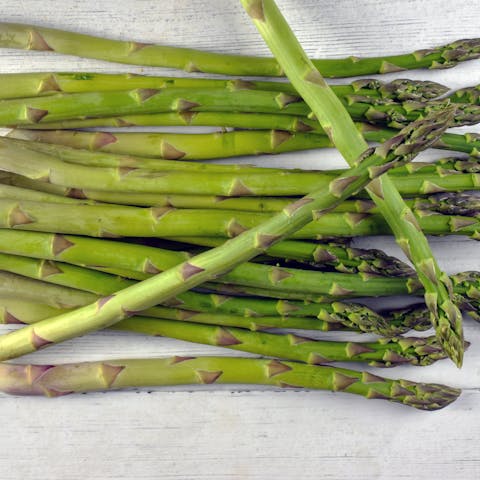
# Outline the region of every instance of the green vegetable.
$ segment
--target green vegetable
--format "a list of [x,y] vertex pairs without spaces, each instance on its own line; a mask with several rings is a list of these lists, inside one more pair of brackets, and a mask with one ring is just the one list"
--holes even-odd
[[[349,164],[368,146],[353,124],[346,109],[328,86],[322,76],[309,59],[305,53],[273,0],[242,0],[243,5],[294,87],[309,106],[332,141]],[[418,277],[425,289],[425,301],[431,312],[432,322],[440,343],[457,366],[461,366],[463,358],[463,344],[462,315],[456,306],[450,293],[451,283],[446,274],[441,271],[414,215],[404,202],[389,177],[385,175],[371,182],[367,190],[391,228],[397,241],[413,264],[417,272]]]

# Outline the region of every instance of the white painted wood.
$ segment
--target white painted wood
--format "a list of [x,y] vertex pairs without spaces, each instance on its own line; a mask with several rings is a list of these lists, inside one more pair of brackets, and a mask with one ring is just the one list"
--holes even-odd
[[[466,335],[472,343],[461,372],[445,361],[428,368],[400,368],[381,373],[393,376],[446,383],[466,389],[458,402],[441,412],[427,413],[379,401],[367,401],[346,395],[320,392],[297,392],[225,387],[207,388],[155,389],[151,391],[80,395],[51,400],[0,395],[2,434],[0,438],[0,476],[1,480],[60,479],[229,479],[373,479],[406,478],[438,479],[474,479],[480,477],[478,442],[480,438],[480,327],[472,321],[466,321]],[[237,2],[219,0],[105,1],[1,0],[2,21],[32,23],[93,34],[236,53],[267,54],[267,49]],[[339,0],[332,2],[309,0],[281,0],[279,4],[310,55],[327,56],[390,54],[433,46],[456,38],[479,36],[480,3],[472,1],[420,0]],[[52,362],[89,360],[105,358],[159,356],[173,354],[228,354],[222,350],[170,340],[118,333],[101,332],[25,357],[24,361]],[[0,72],[90,70],[113,72],[182,73],[128,66],[50,54],[0,50]],[[479,246],[470,240],[450,238],[431,241],[442,265],[448,272],[480,268]],[[450,70],[407,73],[411,78],[429,78],[457,88],[480,82],[480,62],[476,61]],[[333,151],[313,152],[255,159],[267,165],[297,165],[305,168],[342,165],[340,157]],[[391,238],[361,240],[360,245],[377,246],[401,256]],[[422,158],[436,158],[440,152],[430,152]]]

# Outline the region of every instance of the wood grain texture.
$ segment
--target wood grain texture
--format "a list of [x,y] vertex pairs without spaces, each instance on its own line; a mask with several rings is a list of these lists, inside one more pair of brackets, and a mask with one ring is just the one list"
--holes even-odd
[[[466,336],[472,343],[461,372],[446,361],[427,368],[404,367],[380,372],[391,376],[446,383],[464,388],[463,396],[449,408],[432,414],[378,401],[368,401],[342,394],[219,387],[171,388],[65,397],[53,400],[0,395],[2,434],[0,438],[0,476],[2,480],[58,479],[81,480],[132,479],[292,479],[347,479],[362,480],[400,478],[445,479],[475,479],[480,477],[480,458],[477,443],[480,439],[480,325],[466,321]],[[1,0],[2,21],[30,23],[112,37],[237,53],[265,55],[269,52],[237,2],[222,0],[141,0],[105,1]],[[420,0],[336,0],[278,0],[281,7],[309,54],[319,56],[392,54],[432,46],[463,37],[479,36],[480,3],[472,1]],[[101,332],[25,357],[23,361],[53,362],[189,354],[226,354],[230,352],[168,339],[150,338],[123,333]],[[0,72],[41,71],[86,71],[154,73],[183,75],[174,71],[127,66],[45,53],[4,50],[0,52]],[[467,239],[433,239],[432,245],[442,266],[449,272],[480,268],[479,245]],[[274,166],[335,167],[344,164],[338,154],[332,150],[256,158],[257,163]],[[477,60],[450,70],[408,72],[410,78],[427,78],[458,87],[480,83],[480,64]],[[403,256],[390,237],[359,240],[358,245],[383,248],[394,255]],[[441,152],[429,151],[422,159],[438,158]],[[338,334],[324,335],[320,338],[338,338]]]

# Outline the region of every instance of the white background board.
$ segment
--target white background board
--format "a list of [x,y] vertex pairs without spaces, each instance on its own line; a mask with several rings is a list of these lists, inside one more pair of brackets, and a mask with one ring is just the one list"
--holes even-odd
[[[348,395],[320,392],[264,391],[222,387],[208,388],[154,389],[148,391],[79,395],[54,399],[22,398],[0,395],[0,476],[1,480],[58,479],[254,479],[369,479],[376,478],[469,479],[480,478],[480,325],[466,321],[466,337],[473,342],[460,372],[446,361],[429,368],[400,368],[386,372],[392,376],[445,383],[465,389],[459,401],[441,412],[427,413],[380,401],[368,401]],[[109,1],[0,0],[1,20],[41,25],[112,37],[245,54],[267,54],[267,48],[237,2],[217,0]],[[475,1],[417,0],[338,0],[334,2],[307,0],[283,0],[278,2],[308,53],[313,56],[329,56],[391,54],[438,45],[454,39],[480,36],[480,3]],[[108,358],[160,356],[174,354],[225,354],[224,350],[163,339],[108,332],[96,334],[60,345],[23,359],[41,362],[79,361]],[[39,71],[79,71],[181,73],[120,65],[48,54],[5,50],[0,51],[0,72]],[[480,268],[480,246],[472,241],[450,238],[431,241],[440,263],[449,272]],[[407,73],[410,78],[430,78],[455,88],[480,83],[480,60],[446,71]],[[343,165],[339,156],[331,150],[257,159],[269,165],[300,165],[306,168]],[[360,243],[383,248],[401,256],[391,239],[381,238]],[[423,155],[422,159],[440,157],[439,151]]]

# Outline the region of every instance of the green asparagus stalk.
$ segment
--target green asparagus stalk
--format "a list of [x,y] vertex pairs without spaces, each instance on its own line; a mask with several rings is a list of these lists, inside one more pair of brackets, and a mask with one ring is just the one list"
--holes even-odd
[[11,181],[11,176],[3,176],[2,173],[0,180],[0,198],[5,198],[21,200],[28,200],[36,202],[71,204],[71,205],[78,204],[95,204],[96,202],[83,199],[83,200],[71,198],[67,196],[52,194],[38,189],[24,188],[10,185]]
[[[267,177],[264,169],[232,172],[216,172],[213,176],[208,170],[204,172],[174,171],[154,171],[121,167],[98,167],[94,170],[89,166],[69,163],[47,154],[28,149],[28,142],[2,137],[0,141],[0,168],[4,171],[23,176],[35,181],[47,183],[48,192],[61,194],[62,190],[55,190],[50,185],[65,187],[68,195],[72,190],[76,196],[136,205],[168,205],[165,196],[158,197],[151,194],[211,195],[210,204],[225,209],[231,205],[240,204],[234,209],[241,209],[242,202],[238,199],[228,202],[219,197],[303,195],[314,189],[327,188],[334,175],[343,172],[309,172],[273,170]],[[426,174],[418,173],[395,176],[393,181],[402,195],[426,194],[441,191],[453,191],[480,186],[480,174],[467,174],[466,178],[455,173],[450,175],[443,173],[437,174]],[[343,211],[371,211],[368,202],[362,202],[355,207],[341,207]],[[274,201],[270,198],[269,211],[281,210],[289,200]],[[109,196],[102,193],[107,191],[121,193],[121,195]]]
[[[271,328],[286,328],[319,330],[346,329],[389,336],[401,334],[413,329],[421,331],[428,330],[431,326],[428,309],[422,304],[409,308],[386,310],[377,313],[361,304],[335,301],[328,303],[309,302],[302,297],[302,301],[253,297],[237,297],[188,291],[178,295],[166,302],[164,306],[156,306],[141,313],[156,318],[164,318],[245,328],[255,331]],[[3,310],[1,323],[31,323],[47,317],[28,314],[28,303],[47,304],[50,308],[69,309],[81,307],[95,300],[94,294],[80,290],[32,279],[0,270],[0,297],[4,306],[11,305],[11,301],[20,297],[23,307],[19,310],[17,306]],[[480,276],[479,272],[465,272],[451,276],[454,287],[460,293],[456,295],[463,310],[477,320],[480,309],[478,303]]]
[[[5,100],[1,100],[0,125],[9,126],[33,125],[87,117],[104,117],[137,114],[156,114],[170,112],[180,112],[188,114],[198,112],[221,112],[272,113],[303,116],[312,116],[310,108],[300,97],[282,92],[244,89],[234,90],[207,88],[165,88],[163,89],[143,89],[65,94],[61,93],[45,97],[33,97]],[[354,120],[384,124],[396,128],[401,128],[408,123],[425,116],[431,111],[440,110],[450,103],[454,106],[455,113],[452,119],[452,126],[474,125],[480,121],[480,106],[472,104],[462,104],[443,100],[424,102],[413,101],[395,102],[389,99],[376,98],[366,95],[351,95],[339,99]]]
[[323,364],[331,362],[365,362],[374,367],[391,367],[402,364],[424,366],[446,357],[434,337],[425,338],[399,337],[386,338],[371,342],[349,342],[316,340],[291,334],[255,332],[239,328],[202,324],[173,320],[157,319],[139,316],[134,316],[117,323],[111,328],[156,336],[163,336],[191,342],[222,347],[230,349],[265,355],[312,364]]
[[[0,47],[53,52],[122,63],[182,69],[191,72],[217,73],[227,75],[270,76],[284,76],[283,69],[275,59],[213,53],[190,49],[149,44],[136,41],[127,41],[113,40],[71,32],[31,25],[8,23],[1,23],[0,28]],[[426,68],[449,68],[460,62],[478,58],[480,54],[479,39],[470,39],[457,41],[438,47],[425,49],[400,55],[366,58],[350,57],[342,59],[323,59],[314,61],[317,68],[324,72],[325,77],[344,77],[395,72],[409,69]]]
[[[19,146],[60,158],[67,162],[93,167],[131,168],[164,171],[182,171],[212,173],[229,173],[233,174],[248,173],[264,174],[270,177],[277,174],[276,181],[285,181],[284,172],[300,173],[298,169],[291,170],[255,167],[244,165],[224,165],[184,162],[126,156],[99,152],[92,152],[60,145],[37,142],[17,140]],[[475,190],[480,183],[477,173],[480,173],[480,162],[475,157],[467,158],[447,157],[430,163],[420,162],[411,163],[403,167],[391,169],[390,173],[394,176],[393,180],[400,191],[414,195],[424,194],[442,190]],[[331,170],[313,172],[316,178],[320,175],[337,175],[343,170]],[[408,190],[403,186],[401,182],[409,182]],[[303,171],[307,179],[313,173]],[[160,197],[156,200],[161,204],[165,197]],[[201,202],[200,197],[196,197],[196,201]],[[411,185],[414,180],[417,187]]]
[[[2,87],[0,94],[0,99],[24,98],[51,95],[62,93],[80,93],[143,89],[186,88],[200,89],[207,88],[224,88],[230,91],[239,90],[256,90],[277,91],[292,94],[297,94],[295,90],[289,82],[231,79],[151,76],[128,74],[112,74],[85,72],[41,72],[39,73],[16,73],[0,74],[0,80]],[[399,79],[387,83],[374,79],[362,79],[343,85],[331,85],[337,96],[345,97],[352,95],[404,101],[409,100],[419,101],[432,99],[447,93],[449,89],[443,85],[430,81]]]
[[[353,165],[352,169],[331,182],[329,189],[315,192],[294,203],[261,225],[241,234],[221,246],[198,255],[173,268],[73,312],[51,318],[0,337],[0,360],[10,359],[91,331],[110,326],[137,311],[141,311],[225,273],[240,264],[267,250],[273,244],[289,236],[311,220],[313,210],[328,210],[358,191],[379,174],[383,173],[394,164],[405,163],[413,157],[417,151],[429,146],[448,125],[451,114],[447,112],[408,127],[395,139],[379,148],[366,151]],[[18,225],[29,220],[15,207],[9,218]]]
[[[324,313],[330,319],[324,320],[314,317],[274,316],[251,317],[222,313],[209,312],[205,313],[185,310],[169,307],[155,307],[156,318],[187,321],[193,323],[207,324],[228,327],[236,327],[256,331],[262,331],[277,328],[287,329],[325,331],[349,330],[361,332],[377,333],[381,330],[386,335],[387,329],[382,329],[383,318],[371,310],[359,304],[347,304],[338,302],[334,304],[325,304]],[[21,292],[18,297],[0,297],[0,323],[7,324],[31,324],[50,317],[66,312],[68,310],[53,307],[47,304],[21,298]],[[406,329],[400,321],[396,321],[395,327],[389,327],[388,332],[392,335],[399,335],[421,324],[419,320],[412,328],[411,321]],[[114,329],[136,331],[135,322],[131,325],[125,319],[109,328]],[[341,313],[335,314],[336,309]],[[144,331],[140,333],[148,333]]]
[[[270,218],[276,218],[270,213],[192,209],[175,209],[167,207],[144,208],[104,204],[96,205],[49,203],[0,199],[0,228],[12,228],[16,229],[91,236],[96,237],[117,237],[121,236],[173,238],[180,237],[212,237],[231,238],[249,229],[254,228]],[[295,239],[314,239],[318,240],[334,237],[346,237],[391,234],[392,230],[380,214],[348,213],[329,213],[315,219],[289,237]],[[458,215],[443,215],[419,210],[412,216],[427,235],[447,235],[451,234],[468,236],[477,239],[479,235],[480,219]]]
[[[170,207],[184,209],[205,209],[247,212],[274,212],[279,211],[297,198],[292,197],[252,197],[248,196],[230,197],[220,195],[191,195],[160,193],[152,193],[91,190],[87,188],[79,188],[65,187],[44,181],[33,180],[24,176],[4,172],[0,179],[0,198],[37,201],[43,201],[49,203],[61,203],[94,205],[99,202],[121,205],[148,207]],[[466,190],[478,190],[480,186],[480,174],[454,174],[445,173],[440,176],[416,174],[409,174],[404,177],[394,176],[392,180],[402,195],[421,195],[430,192],[445,192],[416,198],[406,198],[405,202],[414,212],[419,210],[452,215],[464,215],[462,205],[468,206],[468,216],[475,216],[478,211],[478,202],[474,195],[462,193],[448,193]],[[331,211],[338,213],[379,213],[373,201],[361,198],[346,201]],[[207,188],[218,183],[213,180]],[[20,165],[14,165],[13,170],[17,169]],[[284,179],[280,175],[279,184]],[[324,178],[327,184],[328,174]],[[178,188],[175,183],[172,189]],[[286,188],[302,188],[300,186]],[[232,177],[232,181],[238,177]],[[362,192],[359,196],[364,197]],[[192,180],[196,177],[192,175]]]
[[206,384],[242,384],[265,385],[278,387],[309,388],[336,391],[358,394],[370,399],[383,399],[425,410],[437,410],[446,406],[456,400],[462,391],[457,389],[436,384],[417,383],[405,380],[393,380],[363,372],[327,366],[317,366],[267,359],[216,357],[175,357],[159,359],[112,360],[79,364],[51,365],[26,365],[0,364],[0,390],[15,395],[44,395],[50,397],[82,392],[137,387],[173,385]]
[[[351,162],[366,147],[366,142],[356,129],[341,103],[328,86],[320,73],[308,58],[273,0],[242,0],[243,5],[289,79],[299,93],[310,107],[329,136],[347,161]],[[451,282],[438,266],[427,241],[411,210],[407,207],[389,177],[386,175],[373,181],[367,189],[392,229],[397,241],[414,265],[420,281],[424,286],[426,303],[430,310],[437,337],[447,353],[457,366],[461,367],[463,356],[462,316],[450,293]]]
[[[0,229],[0,251],[4,253],[58,261],[87,266],[120,268],[145,274],[163,271],[188,259],[191,255],[185,252],[117,241],[75,236],[66,236],[41,232],[25,231],[18,231],[10,229]],[[350,273],[360,272],[394,277],[412,276],[413,272],[409,266],[395,258],[387,255],[378,250],[353,248],[348,246],[329,243],[322,244],[294,241],[283,241],[271,247],[266,253],[274,258],[288,259],[333,268],[339,272]],[[193,241],[201,245],[215,248],[224,242],[221,240],[207,238]]]
[[[269,298],[245,297],[235,297],[189,291],[177,295],[164,302],[165,306],[193,312],[200,312],[212,315],[223,314],[227,316],[233,315],[246,318],[254,322],[259,318],[272,317],[292,317],[294,322],[298,317],[312,317],[328,322],[355,325],[361,330],[365,319],[373,325],[377,324],[378,315],[373,314],[370,321],[370,315],[367,309],[355,306],[355,312],[347,307],[345,303],[336,302],[332,303],[316,303],[304,301],[273,300]],[[94,294],[80,290],[35,280],[22,276],[5,272],[0,270],[0,298],[17,298],[21,296],[23,300],[46,304],[51,307],[65,309],[70,309],[84,306],[96,300]],[[4,323],[19,323],[14,320]],[[183,318],[179,313],[178,319]]]
[[83,129],[97,127],[113,127],[118,128],[140,126],[144,127],[165,126],[186,126],[190,127],[205,126],[242,129],[277,130],[296,132],[312,132],[320,134],[324,134],[323,130],[315,121],[303,116],[298,116],[274,113],[268,113],[214,112],[203,111],[201,112],[176,112],[141,114],[71,119],[24,125],[16,125],[19,129],[60,130]]
[[135,316],[118,323],[114,328],[153,335],[169,337],[192,342],[224,347],[248,352],[300,361],[307,363],[316,364],[334,361],[362,361],[374,366],[383,366],[388,367],[403,363],[410,363],[414,365],[428,365],[441,358],[446,358],[442,350],[436,343],[434,338],[420,339],[398,337],[372,342],[336,342],[315,340],[291,334],[273,334],[261,332],[253,332],[239,328],[202,324],[197,324],[176,320],[155,319],[146,317]]
[[[333,272],[322,272],[248,263],[246,267],[240,265],[235,271],[224,274],[220,282],[269,289],[274,289],[281,298],[283,291],[305,294],[332,296],[339,297],[381,296],[413,293],[421,291],[416,278],[391,277],[383,277],[367,274],[360,274],[356,275]],[[65,263],[8,254],[0,253],[0,269],[6,271],[56,284],[91,292],[106,296],[136,283],[135,281],[126,279],[118,276]]]
[[[239,267],[232,273],[226,273],[218,283],[226,283],[228,288],[238,288],[241,292],[244,286],[258,288],[259,295],[262,289],[270,289],[272,296],[289,298],[290,293],[296,294],[300,298],[307,298],[309,294],[330,296],[336,298],[371,296],[399,295],[408,293],[419,294],[423,290],[415,277],[401,278],[385,278],[360,274],[347,274],[298,270],[260,265],[250,263]],[[60,262],[1,253],[0,258],[0,269],[5,271],[59,285],[106,296],[134,284],[134,281],[104,272]],[[479,273],[468,272],[453,278],[454,292],[468,299],[475,299],[479,292]],[[288,277],[276,282],[272,281],[275,274],[280,274]]]
[[[335,301],[330,303],[310,303],[303,301],[272,300],[267,298],[243,297],[228,297],[216,294],[207,294],[189,291],[179,295],[168,302],[168,306],[162,305],[153,307],[142,312],[145,316],[198,323],[237,327],[257,331],[274,328],[304,329],[325,331],[346,329],[360,332],[373,333],[385,336],[395,336],[410,330],[415,323],[403,318],[406,328],[400,320],[392,324],[385,322],[383,317],[362,304]],[[58,314],[60,309],[67,310],[84,306],[96,299],[94,294],[80,290],[35,280],[22,276],[0,271],[0,308],[3,307],[0,323],[12,324],[33,323]],[[60,303],[63,294],[67,303]],[[42,305],[39,310],[37,304]]]
[[[205,313],[165,307],[156,307],[164,319],[184,320],[195,323],[210,324],[248,329],[254,331],[261,331],[275,328],[303,330],[330,331],[349,330],[360,332],[376,333],[380,332],[384,335],[397,335],[405,333],[411,330],[424,331],[431,328],[430,319],[428,309],[422,304],[407,308],[382,311],[381,315],[360,304],[352,303],[334,302],[318,308],[325,320],[315,317],[282,316],[278,315],[250,317],[223,313],[209,312]],[[18,298],[0,296],[0,323],[7,324],[31,324],[64,312],[68,309],[60,309],[41,302],[23,298],[20,292]],[[114,329],[119,328],[130,329],[129,324],[123,320],[109,328]],[[388,329],[384,327],[386,318]],[[135,324],[132,329],[134,332]]]
[[[270,154],[319,148],[329,148],[333,146],[328,137],[311,133],[277,131],[245,131],[199,134],[143,133],[139,132],[123,133],[64,131],[13,130],[9,135],[15,138],[63,145],[79,149],[125,155],[133,155],[153,158],[157,157],[175,160],[181,159],[188,160],[215,158],[224,158],[245,155],[255,155],[259,153],[266,153]],[[433,145],[437,148],[465,153],[478,158],[480,154],[480,140],[477,133],[458,134],[446,133]],[[356,124],[367,141],[382,142],[398,134],[397,130],[362,124]]]
[[57,144],[49,143],[36,142],[29,140],[23,140],[15,138],[23,136],[28,137],[29,133],[35,134],[35,132],[23,130],[12,130],[8,135],[9,138],[14,138],[25,148],[57,157],[66,162],[75,164],[86,165],[91,167],[136,168],[158,171],[182,171],[218,173],[253,172],[269,174],[283,169],[263,168],[245,164],[235,164],[229,165],[210,163],[195,162],[176,160],[167,160],[156,158],[141,157],[129,155],[124,155],[79,149]]
[[[0,198],[6,198],[22,200],[44,201],[49,203],[94,204],[99,202],[113,204],[146,207],[170,207],[184,209],[204,209],[261,212],[277,212],[296,199],[293,197],[230,197],[214,195],[194,195],[120,192],[71,188],[35,180],[17,174],[3,174],[0,179]],[[457,192],[479,190],[480,174],[446,174],[439,177],[412,174],[407,178],[394,175],[392,179],[400,192],[408,189],[414,191],[413,195],[423,195],[428,191],[441,192]],[[471,195],[446,193],[405,199],[405,203],[414,210],[424,209],[441,212],[443,208],[442,198],[448,199],[452,205],[458,204],[457,200],[466,199],[471,204],[475,198]],[[333,212],[378,213],[378,210],[373,202],[363,198],[364,194],[362,191],[355,200],[347,200],[332,210]]]
[[253,132],[247,131],[221,132],[197,134],[163,133],[144,133],[140,132],[122,133],[93,132],[51,131],[34,131],[16,130],[13,134],[15,138],[36,140],[51,143],[65,143],[69,146],[89,150],[165,159],[170,160],[192,160],[211,159],[265,153],[279,153],[316,148],[333,147],[328,137],[309,133],[292,133],[278,130]]

